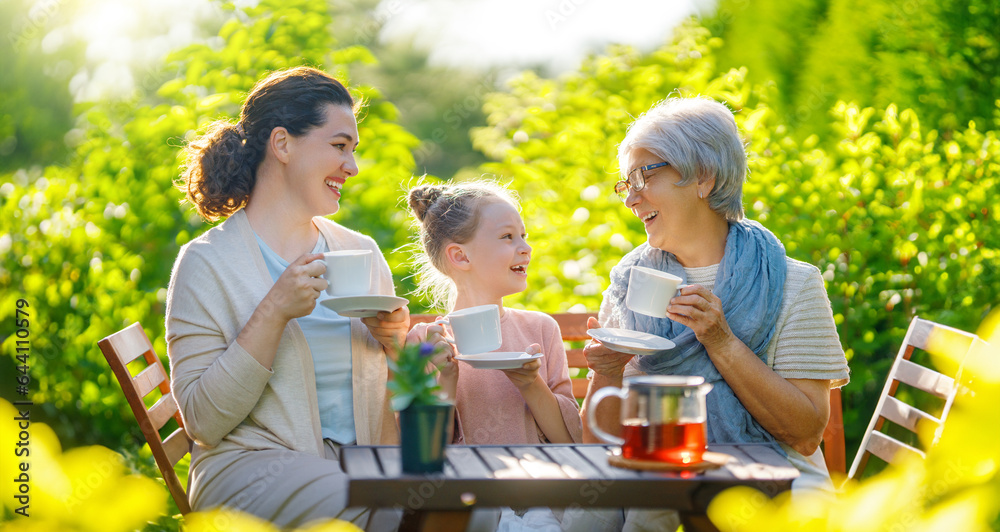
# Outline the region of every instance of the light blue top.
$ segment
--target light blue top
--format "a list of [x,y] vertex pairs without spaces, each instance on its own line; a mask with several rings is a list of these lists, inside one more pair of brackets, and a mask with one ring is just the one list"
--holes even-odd
[[[351,342],[350,320],[317,303],[311,314],[296,319],[302,329],[313,357],[317,395],[322,432],[322,436],[342,444],[350,444],[356,441],[353,406]],[[267,268],[273,280],[277,280],[290,264],[268,247],[260,237],[255,234]],[[324,253],[329,249],[321,233],[312,253]]]

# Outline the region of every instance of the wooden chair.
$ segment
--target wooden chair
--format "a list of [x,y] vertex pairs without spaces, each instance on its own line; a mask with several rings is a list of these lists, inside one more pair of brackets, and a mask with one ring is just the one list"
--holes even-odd
[[842,396],[840,388],[832,388],[830,392],[830,416],[823,434],[822,445],[825,463],[830,473],[846,474],[846,449],[843,416]]
[[[829,472],[845,473],[846,469],[846,458],[841,397],[840,389],[831,389],[831,411],[830,418],[823,437],[824,455]],[[564,342],[576,342],[589,340],[587,333],[587,322],[589,317],[596,317],[596,313],[560,313],[551,315],[559,324]],[[572,347],[567,349],[568,366],[572,370],[584,370],[588,368],[586,359],[583,353],[583,348]],[[572,378],[573,394],[579,401],[586,397],[588,382],[585,371],[578,371],[578,376]],[[425,314],[411,315],[411,324],[433,322],[436,316]]]
[[[983,342],[976,335],[929,321],[914,317],[905,336],[900,349],[890,370],[882,393],[849,472],[848,476],[853,479],[860,478],[872,454],[889,463],[897,462],[905,455],[925,456],[925,452],[882,432],[886,420],[915,433],[920,423],[932,423],[940,430],[948,414],[959,387],[956,383],[961,372],[960,366],[954,378],[911,361],[914,350],[920,349],[933,354],[947,349],[961,354],[962,361],[977,342]],[[900,382],[944,400],[944,406],[937,417],[897,398],[896,393]]]
[[[127,400],[149,445],[157,465],[173,499],[182,514],[192,512],[187,495],[173,467],[191,450],[192,442],[185,431],[177,404],[171,393],[169,380],[165,370],[140,324],[136,323],[101,340],[98,344],[120,384]],[[181,426],[165,439],[161,438],[159,431],[172,417]],[[147,366],[133,377],[126,366],[142,356]],[[156,388],[162,395],[148,410],[142,399]]]

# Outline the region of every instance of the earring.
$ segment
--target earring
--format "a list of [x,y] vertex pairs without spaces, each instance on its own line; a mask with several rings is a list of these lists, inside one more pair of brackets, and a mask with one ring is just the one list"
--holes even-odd
[[703,192],[701,191],[699,191],[698,195],[699,199],[703,199]]

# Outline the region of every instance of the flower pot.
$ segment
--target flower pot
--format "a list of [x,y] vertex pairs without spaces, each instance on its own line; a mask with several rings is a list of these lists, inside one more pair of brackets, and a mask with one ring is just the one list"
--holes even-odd
[[451,436],[451,413],[454,405],[446,404],[412,404],[399,412],[401,436],[402,472],[406,473],[423,474],[443,471],[444,459],[444,450]]

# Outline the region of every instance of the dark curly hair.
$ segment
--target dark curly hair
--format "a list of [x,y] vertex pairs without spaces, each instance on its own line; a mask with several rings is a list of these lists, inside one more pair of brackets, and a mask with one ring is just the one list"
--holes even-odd
[[277,127],[283,127],[293,136],[300,136],[326,123],[325,106],[330,104],[344,106],[356,113],[357,104],[343,84],[324,72],[310,67],[297,67],[271,73],[255,85],[244,102],[238,124],[224,119],[211,123],[206,132],[185,147],[186,163],[177,187],[186,193],[186,197],[206,220],[213,221],[230,215],[246,205],[256,181],[256,172],[264,157],[272,130]]

